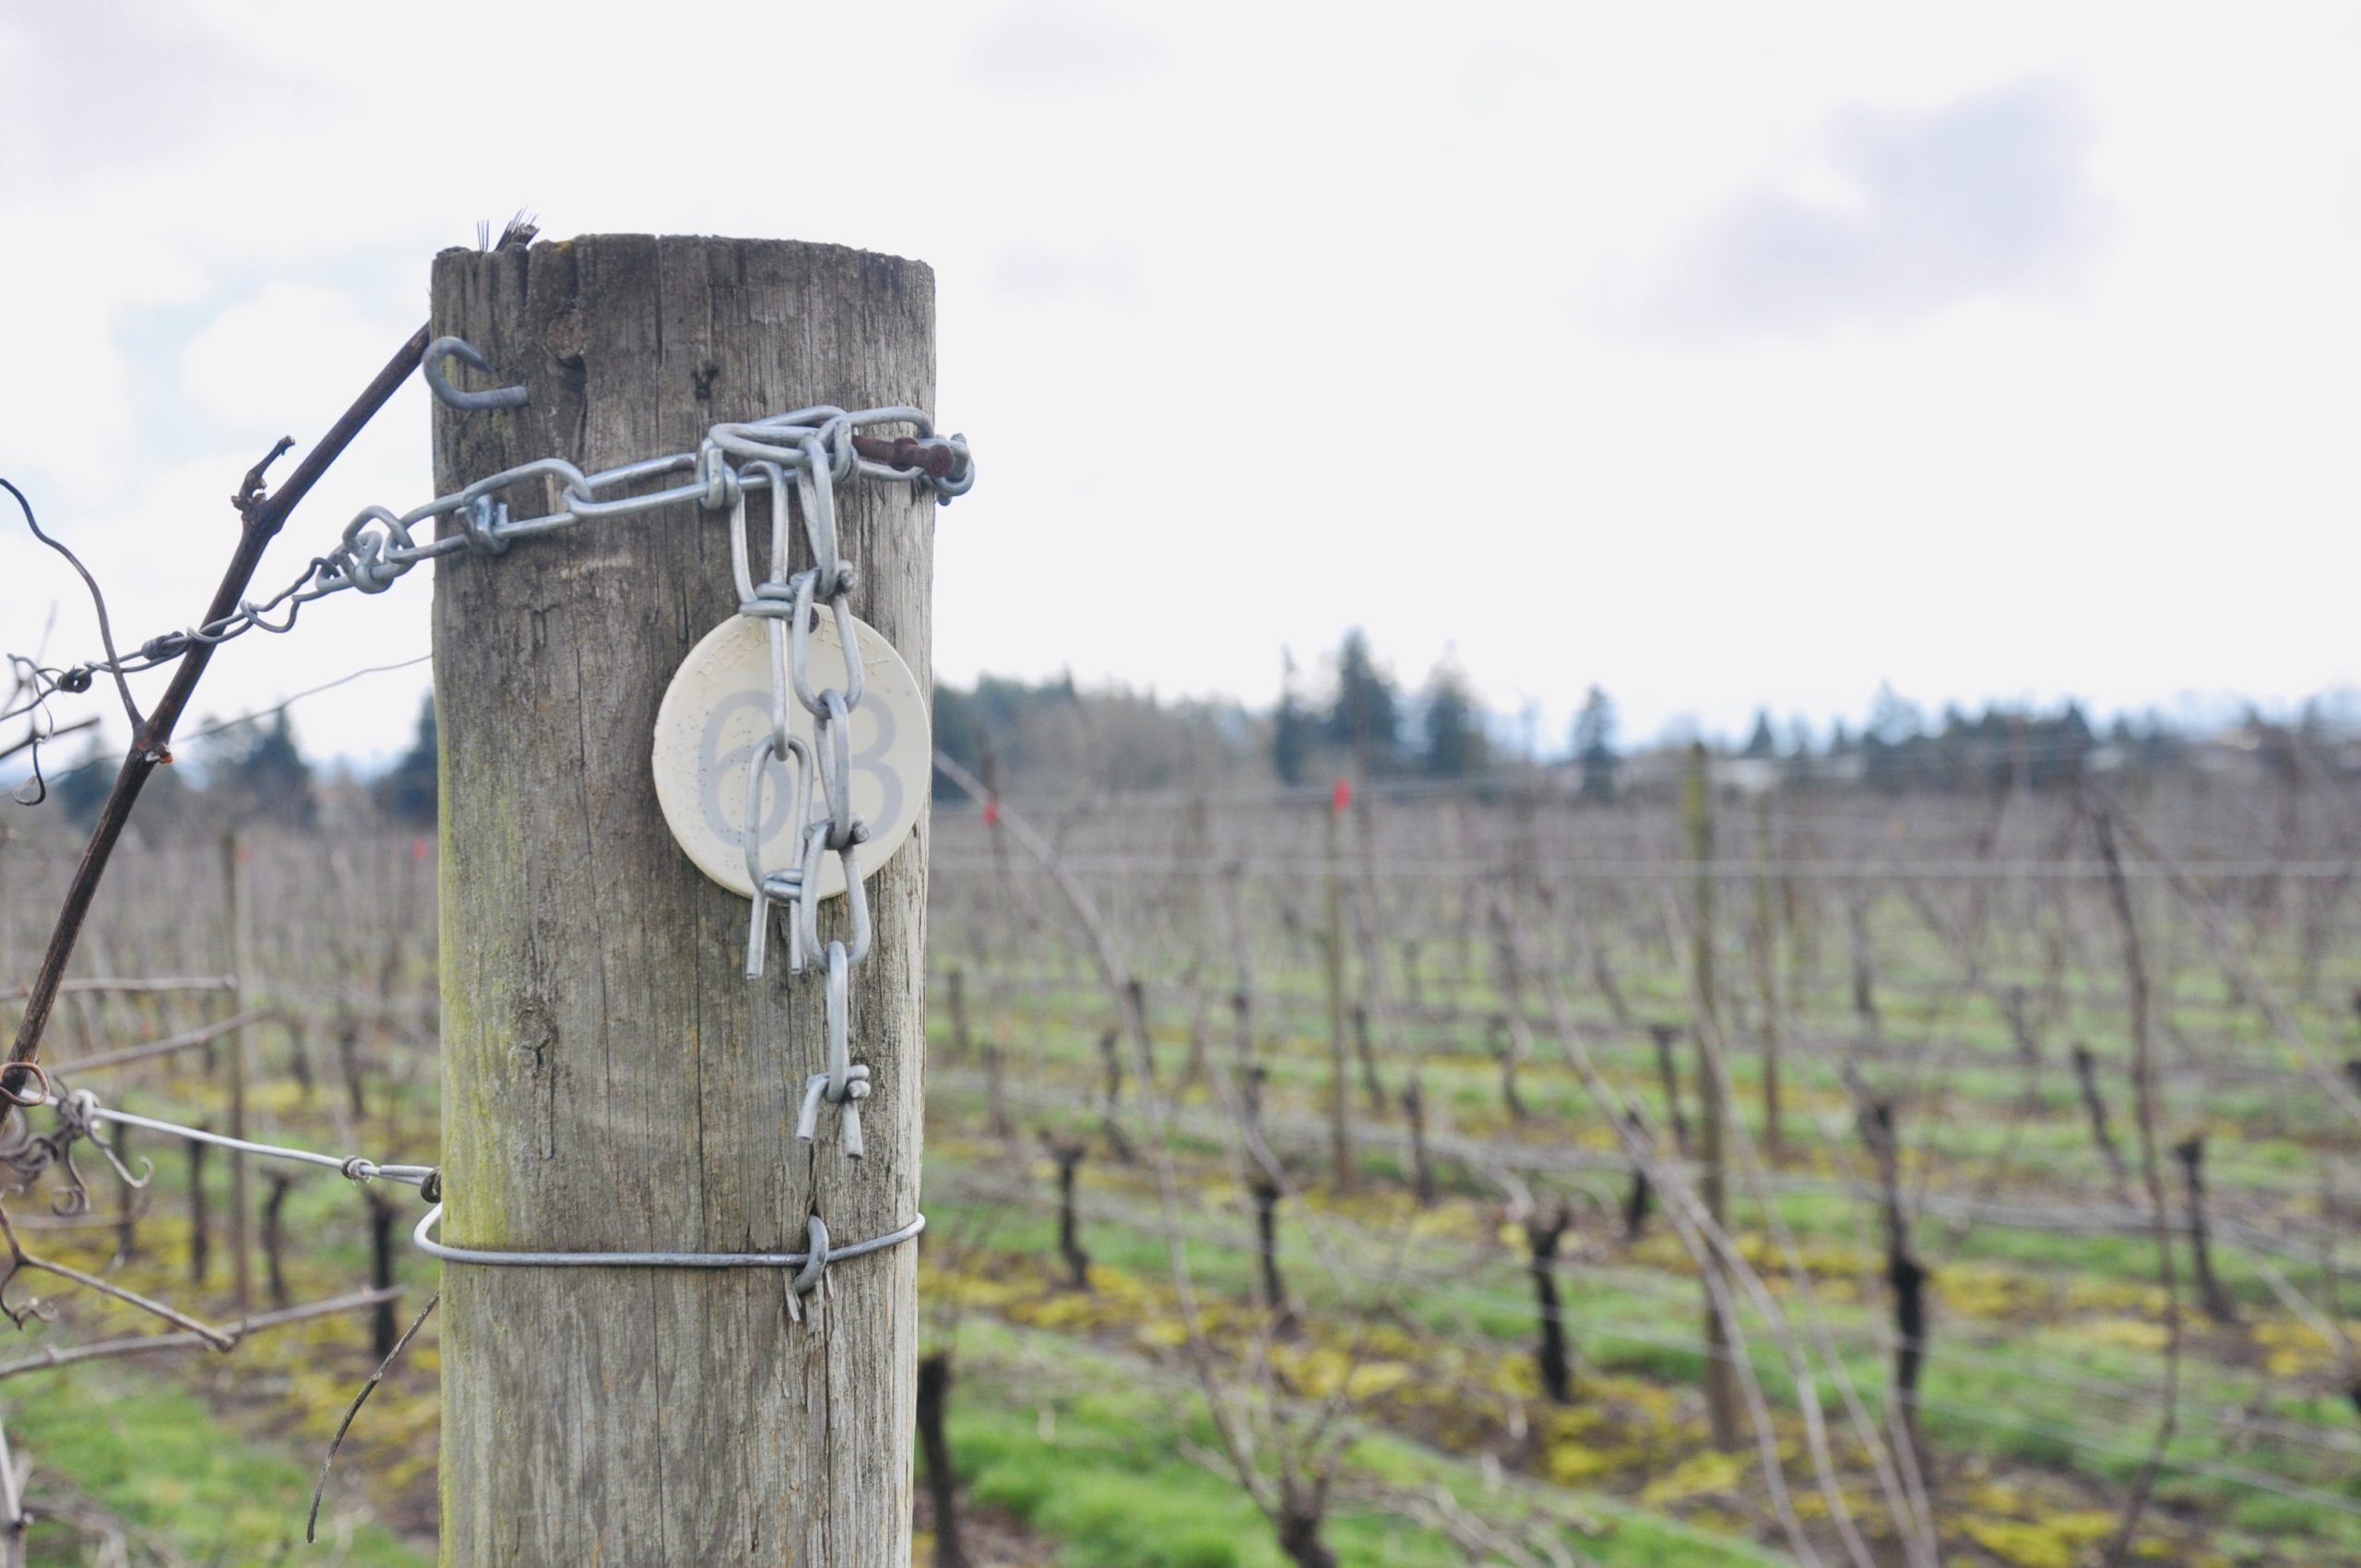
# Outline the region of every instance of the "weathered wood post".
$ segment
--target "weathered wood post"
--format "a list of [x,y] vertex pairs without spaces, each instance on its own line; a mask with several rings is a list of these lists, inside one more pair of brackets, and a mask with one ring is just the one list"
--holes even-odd
[[1757,991],[1762,1009],[1760,1048],[1764,1158],[1774,1168],[1785,1163],[1780,1098],[1780,1062],[1781,999],[1777,979],[1778,905],[1772,872],[1776,834],[1774,790],[1766,790],[1758,795],[1754,841],[1755,911],[1752,946]]
[[[266,1260],[267,1286],[273,1310],[285,1311],[292,1304],[284,1270],[286,1239],[282,1209],[294,1179],[275,1170],[263,1173],[267,1194],[262,1205],[261,1242]],[[127,1208],[124,1232],[127,1240],[130,1227]],[[126,1247],[118,1247],[118,1259],[127,1255]]]
[[1329,1043],[1329,1108],[1333,1180],[1336,1191],[1347,1194],[1355,1190],[1357,1172],[1351,1134],[1344,983],[1342,877],[1342,834],[1344,814],[1350,803],[1351,785],[1341,776],[1334,786],[1324,826],[1324,910],[1323,953]]
[[[111,1266],[120,1267],[137,1255],[136,1229],[138,1190],[124,1180],[120,1189],[120,1206],[115,1245]],[[117,1124],[112,1135],[117,1157],[128,1170],[135,1162],[128,1135],[135,1130],[127,1124]],[[119,1110],[128,1109],[118,1097],[114,1107]]]
[[[684,503],[444,561],[435,574],[434,641],[440,751],[445,1241],[459,1246],[550,1251],[800,1252],[815,1212],[838,1245],[895,1231],[919,1212],[926,822],[867,885],[875,941],[850,980],[853,1052],[871,1068],[863,1159],[848,1157],[832,1111],[816,1142],[793,1138],[799,1099],[824,1050],[823,987],[816,973],[791,980],[776,933],[767,980],[745,979],[749,903],[704,876],[670,835],[651,780],[651,736],[666,686],[690,648],[736,610],[727,516]],[[448,1265],[444,1269],[441,1561],[463,1568],[719,1562],[813,1568],[905,1568],[909,1561],[916,1348],[915,1246],[835,1262],[799,1324],[783,1270]],[[432,326],[471,341],[530,400],[511,410],[433,410],[437,493],[536,458],[562,457],[587,470],[695,448],[711,425],[815,404],[933,406],[933,283],[925,265],[836,247],[782,242],[614,235],[435,258]],[[837,485],[837,538],[860,574],[850,602],[929,688],[932,502],[900,484]],[[510,489],[512,517],[554,510],[555,482]],[[823,942],[849,929],[840,897],[819,911]],[[813,564],[799,528],[793,564]]]
[[[1715,1226],[1726,1225],[1726,1119],[1728,1108],[1719,1068],[1714,906],[1714,841],[1709,756],[1702,741],[1689,749],[1683,779],[1682,808],[1693,872],[1692,956],[1699,1015],[1695,1030],[1700,1130],[1701,1197]],[[1724,1451],[1735,1450],[1741,1442],[1738,1386],[1728,1331],[1709,1278],[1704,1313],[1706,1337],[1705,1388],[1714,1444]],[[1718,1251],[1707,1248],[1703,1267],[1728,1291],[1727,1268]]]
[[[380,1190],[372,1187],[364,1194],[371,1251],[371,1288],[382,1292],[395,1284],[395,1251],[397,1225],[400,1213],[395,1202]],[[390,1356],[397,1345],[400,1327],[391,1299],[379,1301],[372,1312],[372,1356],[381,1362]]]
[[[187,1182],[190,1232],[188,1267],[191,1285],[203,1288],[208,1278],[210,1261],[210,1224],[206,1170],[208,1144],[190,1139],[187,1147],[188,1175]],[[201,1122],[196,1124],[202,1130],[211,1130]]]
[[[233,1016],[245,1013],[257,992],[251,971],[254,949],[251,899],[243,845],[234,827],[222,837],[224,880],[234,990],[231,1001]],[[253,1312],[252,1251],[250,1234],[251,1201],[247,1156],[243,1151],[228,1151],[230,1186],[228,1240],[231,1254],[234,1299],[238,1314],[243,1318]],[[243,1139],[247,1135],[248,1029],[233,1030],[228,1040],[229,1136]]]

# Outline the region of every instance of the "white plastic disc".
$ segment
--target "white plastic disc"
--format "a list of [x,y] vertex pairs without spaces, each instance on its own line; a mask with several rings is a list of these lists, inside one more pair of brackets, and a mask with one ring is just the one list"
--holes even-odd
[[[677,671],[658,711],[652,767],[659,804],[673,837],[706,876],[744,897],[753,894],[744,854],[745,767],[770,730],[770,649],[765,625],[756,619],[734,615],[697,643]],[[881,633],[855,620],[866,692],[850,717],[851,806],[870,830],[857,855],[864,879],[872,875],[912,833],[931,781],[931,743],[928,705],[909,668]],[[767,871],[786,871],[799,863],[802,835],[789,818],[790,769],[774,759],[761,800],[765,817],[761,862]],[[823,609],[810,635],[811,680],[815,688],[846,683],[833,618]],[[846,887],[838,859],[831,853],[822,862],[820,896],[836,897]],[[790,732],[813,745],[815,722],[789,690]],[[826,811],[815,769],[811,787],[817,814]]]

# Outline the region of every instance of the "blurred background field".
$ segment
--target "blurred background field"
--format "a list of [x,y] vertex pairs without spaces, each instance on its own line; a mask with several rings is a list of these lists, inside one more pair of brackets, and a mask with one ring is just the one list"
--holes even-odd
[[[1109,742],[1121,703],[985,693],[940,697],[945,750],[1018,779],[985,811],[940,778],[931,844],[923,1334],[969,1562],[1214,1564],[1286,1560],[1202,1394],[1217,1378],[1266,1478],[1333,1469],[1318,1534],[1341,1562],[1721,1563],[1793,1561],[1797,1534],[1835,1561],[1849,1529],[1875,1561],[1908,1562],[1914,1526],[1950,1562],[2068,1568],[2096,1560],[2152,1463],[2153,1493],[2129,1547],[2142,1561],[2271,1564],[2361,1561],[2361,1374],[2343,1268],[2361,1219],[2355,1122],[2333,1090],[2361,1080],[2361,971],[2353,965],[2354,751],[2325,723],[2107,737],[2071,715],[1830,746],[1618,751],[1608,732],[1554,766],[1492,753],[1438,766],[1431,696],[1374,759],[1342,697],[1301,712],[1300,786],[1254,773],[1287,719],[1140,708],[1149,742]],[[371,787],[310,777],[280,719],[164,804],[108,885],[77,975],[157,983],[68,994],[50,1054],[61,1080],[145,1115],[220,1126],[231,1052],[243,1051],[258,1136],[388,1161],[433,1162],[438,1144],[434,897],[431,744]],[[383,1261],[405,1300],[259,1333],[230,1357],[193,1350],[19,1371],[0,1381],[8,1435],[62,1508],[33,1537],[36,1562],[425,1562],[433,1533],[435,1328],[431,1320],[362,1414],[327,1484],[320,1550],[298,1546],[315,1460],[387,1334],[422,1305],[435,1271],[408,1245],[416,1194],[296,1167],[255,1177],[256,1311],[366,1288]],[[125,1154],[156,1169],[141,1193],[92,1168],[86,1216],[15,1202],[29,1246],[225,1319],[227,1161],[132,1129]],[[1633,1135],[1691,1192],[1714,1163],[1700,1073],[1719,1065],[1730,1116],[1721,1140],[1737,1334],[1709,1335],[1693,1225],[1635,1175]],[[7,966],[27,968],[74,854],[68,791],[0,846]],[[70,1292],[11,1356],[136,1330],[113,1304]],[[1110,788],[1042,738],[1053,724],[1170,768]],[[236,998],[263,1016],[208,1043],[77,1074],[74,1062],[219,1024]],[[1715,1441],[1714,1364],[1744,1401],[1738,1442]],[[234,865],[252,919],[241,988],[227,893]],[[1150,1074],[1125,1037],[1124,980],[1138,982]],[[206,1186],[207,1257],[195,1261],[191,1179]],[[922,1551],[939,1525],[920,1456]],[[2152,1010],[2142,1075],[2132,988]]]

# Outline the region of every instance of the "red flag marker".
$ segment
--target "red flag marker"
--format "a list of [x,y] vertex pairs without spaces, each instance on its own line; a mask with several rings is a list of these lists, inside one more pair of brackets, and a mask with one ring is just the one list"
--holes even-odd
[[1333,783],[1331,799],[1332,812],[1340,814],[1347,809],[1351,802],[1352,787],[1348,778],[1340,776]]

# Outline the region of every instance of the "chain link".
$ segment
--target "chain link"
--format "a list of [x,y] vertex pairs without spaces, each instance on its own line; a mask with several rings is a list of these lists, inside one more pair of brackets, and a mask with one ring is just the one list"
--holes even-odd
[[[922,410],[904,406],[850,410],[822,405],[711,428],[696,451],[652,457],[587,474],[564,458],[542,458],[492,475],[402,514],[372,505],[348,523],[336,547],[309,560],[297,578],[265,600],[243,600],[237,610],[202,625],[156,636],[117,658],[30,671],[28,698],[0,716],[2,721],[38,709],[55,695],[85,693],[100,676],[136,674],[166,665],[197,645],[219,645],[255,631],[286,634],[305,605],[345,590],[381,594],[421,562],[461,553],[502,554],[518,539],[555,532],[586,521],[625,517],[690,502],[715,511],[735,507],[746,493],[790,474],[800,493],[816,498],[821,520],[810,528],[817,562],[835,576],[816,595],[835,603],[844,586],[835,547],[833,485],[854,478],[908,484],[944,504],[972,487],[976,471],[964,435],[937,436]],[[556,481],[564,503],[559,510],[537,517],[513,518],[503,496],[516,485]],[[906,466],[873,460],[858,450],[865,431],[890,425],[910,425],[918,434],[873,444],[908,460]],[[412,530],[445,517],[455,517],[455,530],[421,543]],[[618,493],[632,486],[682,473],[686,480],[641,493]]]
[[[872,1092],[871,1068],[850,1061],[849,975],[871,946],[870,919],[858,849],[869,829],[851,805],[849,731],[864,693],[863,663],[848,598],[860,580],[857,566],[838,552],[834,489],[842,473],[833,453],[851,450],[848,435],[857,417],[836,414],[813,428],[717,426],[712,445],[744,461],[731,501],[731,563],[742,617],[760,623],[767,638],[770,731],[750,755],[745,790],[744,855],[753,892],[745,974],[753,980],[764,975],[773,901],[784,903],[791,974],[801,975],[813,960],[825,968],[825,1064],[806,1080],[797,1122],[797,1138],[813,1140],[823,1103],[837,1107],[847,1157],[865,1155],[859,1103]],[[786,767],[789,813],[800,853],[788,868],[772,870],[761,862],[764,782],[774,760]],[[836,853],[846,885],[851,940],[821,940],[817,919],[820,877],[828,853]],[[753,577],[747,479],[766,489],[770,526],[767,576],[758,584]],[[841,685],[815,685],[811,645],[824,600],[844,668]],[[792,517],[799,512],[813,565],[791,576],[788,569]],[[790,732],[790,698],[813,719],[812,743]]]
[[[686,503],[728,514],[739,615],[763,624],[769,686],[768,731],[751,753],[744,790],[744,858],[753,890],[745,975],[762,978],[774,904],[783,906],[791,975],[823,967],[825,1062],[805,1080],[795,1135],[813,1141],[823,1103],[837,1107],[846,1156],[864,1157],[859,1103],[872,1092],[871,1066],[850,1061],[849,980],[872,945],[870,915],[858,850],[869,829],[852,807],[849,730],[865,694],[861,655],[849,600],[860,573],[838,549],[836,487],[858,480],[903,483],[944,504],[971,488],[976,473],[964,436],[937,437],[923,411],[905,405],[856,410],[816,405],[755,421],[714,424],[695,451],[649,458],[587,474],[564,458],[545,457],[486,477],[402,515],[374,505],[354,517],[334,547],[278,594],[197,627],[152,638],[129,655],[61,669],[32,668],[23,683],[32,698],[7,715],[40,710],[53,694],[86,692],[98,676],[136,673],[255,630],[287,633],[304,605],[344,590],[381,594],[421,562],[458,554],[499,556],[521,539]],[[872,1240],[832,1249],[822,1219],[809,1216],[806,1252],[777,1254],[557,1253],[472,1250],[442,1245],[425,1234],[440,1214],[439,1191],[429,1194],[435,1206],[418,1229],[419,1245],[445,1261],[485,1264],[798,1267],[789,1304],[816,1285],[831,1257],[850,1257],[914,1238],[924,1218]],[[21,1178],[69,1155],[77,1137],[113,1155],[89,1124],[95,1117],[276,1157],[334,1165],[356,1182],[377,1176],[440,1186],[431,1169],[392,1167],[249,1143],[108,1111],[80,1094],[60,1110],[65,1124],[52,1141],[0,1147],[0,1164]],[[457,409],[516,406],[525,389],[459,395],[440,378],[445,354],[487,370],[482,356],[457,339],[440,339],[428,349],[429,380],[436,396]],[[767,868],[760,852],[765,787],[775,765],[783,769],[796,850],[791,865]],[[819,882],[832,852],[845,880],[850,940],[819,938]],[[543,517],[515,518],[504,496],[519,484],[554,482],[564,505]],[[811,638],[825,608],[844,665],[841,684],[818,683]],[[765,575],[755,581],[749,536],[749,498],[766,495],[770,526]],[[813,566],[789,574],[792,521],[799,512]],[[792,732],[792,700],[813,719],[811,742]],[[412,530],[448,517],[454,526],[422,544]],[[884,441],[860,433],[893,424],[917,432]],[[635,494],[625,490],[681,474],[686,478]]]

